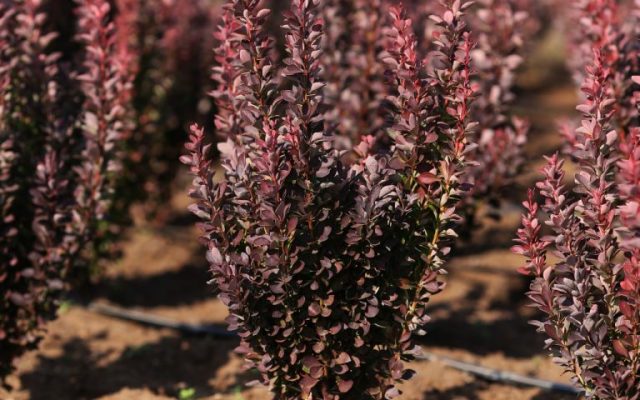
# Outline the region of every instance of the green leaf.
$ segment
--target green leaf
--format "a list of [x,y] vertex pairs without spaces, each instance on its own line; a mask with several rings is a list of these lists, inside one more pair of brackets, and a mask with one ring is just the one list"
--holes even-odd
[[179,394],[179,400],[192,400],[196,398],[196,392],[195,388],[183,388],[185,389],[180,389]]

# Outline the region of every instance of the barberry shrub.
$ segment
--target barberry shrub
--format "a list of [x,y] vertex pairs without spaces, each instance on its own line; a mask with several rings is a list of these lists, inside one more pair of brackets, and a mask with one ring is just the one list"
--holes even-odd
[[113,213],[119,215],[125,223],[132,204],[144,204],[144,210],[149,217],[165,218],[168,214],[166,205],[173,193],[175,177],[180,168],[179,160],[190,123],[197,121],[203,124],[213,120],[214,108],[207,94],[212,88],[209,77],[209,69],[213,61],[213,34],[220,17],[220,6],[218,0],[117,0],[115,12],[118,31],[117,35],[129,49],[134,58],[133,120],[136,127],[124,140],[125,154],[123,173],[118,183]]
[[[617,64],[612,62],[619,50],[595,41],[592,45],[592,61],[585,69],[582,91],[586,100],[577,109],[584,115],[580,127],[575,130],[571,156],[577,163],[574,188],[570,191],[565,188],[564,161],[556,154],[548,159],[548,164],[543,170],[544,178],[530,194],[524,205],[526,209],[514,251],[526,257],[526,263],[519,271],[534,278],[529,294],[534,306],[543,313],[544,319],[535,323],[539,331],[548,335],[546,344],[555,356],[555,360],[572,375],[575,383],[583,388],[588,398],[633,400],[640,398],[640,244],[638,189],[640,173],[640,127],[635,122],[625,127],[618,122],[627,100],[619,102]],[[625,85],[632,90],[639,90],[638,78],[629,77]],[[535,201],[538,193],[543,197],[540,201]],[[544,211],[544,218],[537,215]]]
[[323,119],[332,112],[325,110],[325,73],[322,46],[325,26],[318,0],[292,0],[283,25],[287,57],[279,64],[274,58],[274,42],[265,29],[271,12],[258,0],[229,0],[224,7],[223,23],[215,35],[219,41],[214,77],[218,84],[215,97],[219,109],[215,127],[227,140],[218,144],[224,176],[218,177],[204,130],[194,125],[183,161],[194,175],[191,210],[199,217],[215,287],[229,310],[228,326],[242,338],[239,349],[249,364],[257,368],[277,399],[389,399],[399,394],[394,383],[414,375],[402,365],[420,351],[414,339],[428,320],[426,303],[444,287],[438,276],[442,275],[457,204],[460,197],[467,138],[474,126],[468,121],[471,97],[471,40],[462,17],[470,2],[444,1],[442,14],[431,16],[438,26],[436,49],[420,56],[412,23],[398,6],[391,7],[383,57],[391,95],[386,96],[390,150],[377,155],[366,154],[352,162],[340,151],[333,133],[341,129]]
[[[168,214],[167,203],[171,198],[177,172],[180,168],[179,158],[190,122],[210,123],[215,111],[208,93],[212,88],[208,70],[212,62],[213,33],[220,16],[219,0],[109,0],[112,7],[110,12],[115,28],[117,53],[126,54],[126,64],[134,78],[127,133],[122,142],[124,166],[119,176],[110,214],[117,224],[110,224],[107,231],[101,232],[95,251],[98,258],[114,257],[123,228],[131,223],[130,209],[132,205],[143,206],[146,216],[161,219]],[[82,48],[74,38],[77,25],[77,16],[73,11],[74,1],[43,0],[42,11],[47,17],[44,27],[59,34],[50,47],[61,53],[63,60],[74,61],[81,57]]]
[[513,0],[480,0],[469,16],[469,24],[474,35],[473,40],[478,44],[472,53],[473,64],[477,72],[474,84],[478,85],[478,94],[471,111],[472,119],[478,122],[479,126],[470,141],[476,145],[468,153],[468,160],[471,165],[465,182],[471,187],[465,198],[464,204],[468,227],[473,227],[473,221],[476,216],[478,206],[484,203],[499,205],[504,193],[504,189],[511,186],[516,175],[520,172],[524,162],[524,150],[529,130],[529,122],[514,115],[511,109],[515,98],[513,91],[517,72],[524,60],[525,53],[538,28],[529,11],[530,7]]
[[110,5],[104,0],[81,0],[77,7],[78,18],[77,41],[84,50],[79,64],[71,74],[67,65],[60,66],[60,54],[49,50],[57,34],[43,30],[47,20],[40,0],[21,0],[0,7],[0,210],[1,214],[0,267],[0,381],[12,370],[12,361],[28,349],[34,348],[43,336],[45,322],[55,317],[58,300],[66,288],[66,276],[83,251],[91,243],[108,208],[118,159],[118,143],[126,128],[124,120],[131,86],[121,53],[116,52],[114,26],[109,20]]
[[[127,73],[133,76],[130,107],[123,121],[127,124],[120,142],[123,167],[118,175],[109,209],[109,222],[102,224],[92,243],[92,256],[87,258],[86,267],[74,269],[73,281],[84,284],[99,277],[105,266],[105,260],[113,260],[119,256],[125,229],[133,223],[133,216],[153,222],[162,222],[169,216],[170,208],[165,206],[171,199],[180,165],[179,158],[189,125],[193,120],[203,124],[212,120],[215,110],[207,94],[211,89],[208,69],[212,62],[213,32],[220,15],[220,6],[218,0],[112,0],[111,18],[115,27],[115,48],[127,68]],[[62,8],[57,0],[43,0],[43,12],[48,16],[46,24],[64,32],[51,45],[63,54],[63,59],[77,60],[82,50],[77,41],[69,40],[71,28],[77,24],[77,15],[71,15],[65,10],[71,2],[65,2]]]
[[[640,73],[640,1],[634,0],[619,2],[612,0],[582,0],[570,5],[565,5],[567,25],[568,46],[569,51],[568,64],[578,85],[583,81],[585,74],[585,66],[589,64],[594,47],[601,49],[606,54],[603,62],[611,68],[613,97],[616,102],[616,113],[612,122],[617,130],[628,131],[630,127],[638,125],[640,116],[637,111],[637,97],[633,95],[634,90],[631,78]],[[567,142],[566,151],[570,156],[576,142],[575,129],[569,124],[563,127],[563,135]],[[573,29],[576,25],[580,29]]]
[[[471,55],[476,74],[472,83],[477,94],[471,110],[471,119],[479,124],[469,139],[472,144],[467,153],[468,172],[465,176],[465,185],[469,187],[460,206],[460,213],[464,220],[458,230],[466,238],[477,226],[477,221],[487,216],[498,218],[500,214],[496,212],[524,164],[524,147],[528,139],[530,124],[526,119],[517,116],[513,111],[516,76],[537,35],[545,24],[545,11],[547,7],[544,1],[520,0],[477,0],[466,14],[466,21],[470,28],[475,47]],[[441,12],[441,5],[437,2],[410,0],[411,8],[417,17],[413,27],[420,33],[419,42],[423,52],[429,51],[437,43],[436,30],[430,15]]]
[[[511,107],[515,97],[513,93],[516,72],[523,62],[527,43],[532,41],[541,24],[532,17],[533,7],[530,1],[502,0],[481,0],[465,14],[465,21],[471,28],[473,41],[477,44],[472,53],[476,73],[473,84],[479,94],[471,109],[472,120],[480,123],[471,140],[475,146],[468,148],[467,159],[470,165],[464,181],[471,189],[466,192],[462,207],[467,229],[473,227],[479,207],[488,203],[498,206],[504,190],[511,184],[524,163],[523,150],[529,130],[528,122],[512,114]],[[387,4],[383,1],[348,1],[330,0],[323,8],[323,15],[326,21],[326,32],[322,45],[322,61],[326,82],[324,97],[326,105],[325,121],[335,132],[338,147],[351,150],[355,158],[388,151],[393,144],[386,132],[388,86],[385,81],[384,53],[388,20]],[[409,1],[408,8],[414,17],[413,30],[420,33],[418,45],[422,55],[437,48],[437,25],[429,16],[443,12],[440,2]],[[425,68],[430,69],[430,60],[425,60]]]
[[[212,62],[213,33],[219,14],[219,3],[215,0],[111,0],[110,19],[114,25],[115,52],[128,75],[133,77],[128,103],[120,145],[123,168],[119,172],[109,207],[109,222],[101,224],[91,244],[90,256],[83,267],[74,269],[72,280],[83,285],[99,277],[105,266],[105,260],[113,260],[119,256],[125,228],[132,224],[132,215],[160,221],[168,216],[169,208],[165,205],[170,201],[176,175],[180,168],[179,158],[189,125],[193,121],[211,121],[214,110],[207,93],[211,88],[208,69]],[[52,52],[60,53],[61,64],[74,64],[82,58],[83,46],[74,38],[78,24],[78,15],[74,11],[74,1],[43,0],[40,12],[47,17],[42,28],[58,34],[49,47]],[[133,205],[143,212],[131,212]]]

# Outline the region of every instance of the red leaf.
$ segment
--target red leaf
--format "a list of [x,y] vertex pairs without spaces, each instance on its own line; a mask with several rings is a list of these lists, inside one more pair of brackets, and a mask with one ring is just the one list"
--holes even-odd
[[425,186],[430,185],[434,183],[439,182],[440,179],[435,175],[431,173],[426,172],[419,175],[418,180],[419,183]]
[[625,346],[624,345],[620,340],[614,340],[613,343],[614,350],[620,355],[624,357],[629,357],[629,353]]
[[318,316],[321,312],[322,311],[321,306],[317,303],[312,303],[308,308],[309,315],[312,317]]
[[339,380],[338,383],[338,388],[341,394],[342,393],[346,393],[350,391],[353,386],[354,382],[351,380]]

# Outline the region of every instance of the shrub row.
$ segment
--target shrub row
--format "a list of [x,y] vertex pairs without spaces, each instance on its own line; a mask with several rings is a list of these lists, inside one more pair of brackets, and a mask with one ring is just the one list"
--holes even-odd
[[110,6],[102,0],[83,0],[77,6],[78,26],[76,41],[83,51],[78,63],[72,66],[59,64],[61,54],[49,51],[56,34],[44,31],[46,16],[42,13],[40,0],[22,0],[0,8],[0,56],[2,64],[0,72],[0,189],[2,231],[0,246],[0,377],[4,377],[11,369],[11,361],[27,349],[34,347],[42,336],[44,323],[55,315],[58,300],[66,285],[66,278],[77,259],[94,238],[99,228],[98,223],[108,210],[116,173],[119,167],[119,142],[129,128],[127,114],[131,97],[132,77],[128,72],[129,53],[116,40],[114,26],[108,19]]
[[11,370],[11,361],[26,349],[34,347],[42,336],[44,323],[55,316],[57,302],[71,281],[84,283],[105,258],[115,258],[116,242],[129,220],[129,209],[134,202],[146,201],[151,212],[162,213],[169,197],[188,121],[208,119],[213,110],[207,99],[208,67],[212,61],[213,26],[220,9],[210,0],[147,1],[143,0],[84,0],[80,1],[19,0],[0,3],[0,208],[1,214],[0,269],[0,378]]
[[[548,336],[547,346],[555,356],[556,361],[573,377],[575,383],[585,389],[587,397],[595,399],[638,399],[640,394],[640,234],[638,192],[640,173],[640,126],[638,118],[640,91],[640,51],[640,1],[632,11],[620,15],[616,2],[607,0],[586,0],[578,3],[572,13],[582,24],[583,41],[574,43],[575,50],[580,56],[575,75],[582,83],[583,104],[577,107],[583,118],[576,130],[565,130],[571,159],[577,163],[574,188],[566,189],[564,161],[558,154],[549,157],[547,166],[543,169],[544,179],[529,194],[529,199],[524,203],[526,211],[514,251],[525,256],[528,262],[519,271],[535,277],[528,296],[545,317],[536,323],[538,330]],[[538,193],[542,200],[535,200]]]
[[[539,2],[524,0],[405,2],[413,19],[391,0],[293,0],[289,2],[227,0],[222,10],[208,0],[84,0],[61,7],[42,0],[17,0],[0,4],[0,378],[9,374],[13,360],[38,343],[75,266],[109,254],[107,244],[119,231],[112,223],[125,220],[132,202],[153,199],[153,210],[162,214],[176,169],[182,132],[188,121],[213,122],[213,127],[193,125],[183,160],[194,176],[191,193],[217,292],[230,311],[229,324],[242,338],[239,350],[250,365],[257,368],[277,399],[380,399],[398,396],[397,383],[415,374],[403,365],[419,352],[415,337],[424,333],[428,300],[442,290],[445,261],[464,217],[471,226],[479,204],[498,201],[522,165],[529,124],[513,115],[514,77],[530,42],[545,23]],[[639,150],[640,1],[581,0],[566,8],[566,20],[579,28],[569,31],[570,67],[582,89],[581,124],[564,130],[568,157],[578,165],[574,188],[566,188],[564,162],[558,154],[548,158],[543,180],[530,193],[514,250],[528,259],[520,271],[534,278],[529,296],[544,317],[537,324],[557,360],[594,399],[638,399],[640,383]],[[213,128],[219,140],[217,153],[207,133]],[[214,59],[213,84],[207,83],[207,68]],[[203,95],[211,86],[214,105]]]
[[[526,43],[531,40],[539,28],[530,14],[531,4],[509,0],[484,0],[479,2],[463,17],[470,28],[474,47],[472,56],[475,72],[473,82],[477,95],[471,110],[471,119],[480,125],[467,138],[471,144],[467,155],[468,167],[464,179],[470,189],[464,195],[465,199],[461,207],[468,224],[472,227],[478,206],[484,203],[498,204],[504,188],[508,187],[523,164],[523,147],[526,142],[529,128],[527,121],[512,115],[509,108],[514,99],[513,89],[515,74],[523,59]],[[385,116],[388,88],[385,76],[384,52],[389,30],[387,3],[383,1],[328,1],[323,8],[323,17],[326,22],[322,60],[327,83],[324,95],[326,106],[325,122],[336,134],[339,148],[355,150],[356,157],[369,152],[389,152],[393,143],[387,134],[388,126]],[[431,15],[444,12],[439,2],[426,2],[414,1],[409,3],[414,31],[424,33],[416,38],[421,55],[433,50],[437,39],[432,36],[438,32]],[[429,57],[424,60],[426,69],[431,69]]]

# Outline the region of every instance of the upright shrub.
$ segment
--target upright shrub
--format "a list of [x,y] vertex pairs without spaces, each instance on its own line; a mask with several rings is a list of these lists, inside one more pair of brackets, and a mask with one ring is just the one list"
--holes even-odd
[[212,53],[214,28],[219,18],[219,2],[215,0],[117,0],[116,22],[129,27],[130,34],[119,27],[119,34],[134,50],[136,71],[133,98],[134,119],[137,127],[125,141],[126,153],[124,172],[117,189],[116,212],[126,219],[132,203],[144,203],[147,214],[161,218],[167,216],[166,204],[170,199],[176,174],[180,165],[179,160],[189,124],[194,121],[204,123],[213,118],[213,107],[207,95],[211,88],[208,70],[213,61]]
[[[102,0],[85,0],[78,9],[78,41],[84,45],[85,51],[84,59],[77,78],[80,83],[80,89],[84,98],[83,107],[79,117],[80,128],[84,137],[84,146],[80,164],[76,170],[82,183],[76,188],[74,193],[77,205],[78,222],[81,227],[82,237],[95,238],[99,233],[101,238],[108,233],[109,226],[101,227],[100,221],[110,212],[114,189],[121,169],[123,139],[130,137],[133,126],[130,105],[131,104],[134,66],[130,48],[119,42],[120,37],[116,34],[116,25],[110,19],[111,8],[108,3]],[[100,248],[94,248],[95,255],[100,256]],[[96,245],[101,246],[104,241],[97,241]]]
[[[470,140],[473,144],[466,155],[469,166],[464,182],[471,188],[466,193],[462,206],[466,232],[474,226],[481,205],[499,206],[506,188],[513,184],[513,180],[520,171],[524,162],[524,146],[528,140],[529,122],[514,115],[512,108],[515,99],[514,90],[516,74],[542,25],[540,3],[527,0],[480,0],[467,12],[466,19],[471,29],[473,42],[477,44],[472,53],[473,64],[476,70],[474,85],[478,94],[471,110],[472,119],[479,124]],[[428,15],[441,8],[437,2],[414,1],[414,6],[418,11],[421,29],[423,36],[420,42],[423,48],[429,49],[437,39],[433,37],[434,27]]]
[[26,350],[34,348],[42,337],[46,321],[54,318],[58,300],[66,288],[66,277],[86,245],[90,244],[97,231],[97,224],[105,216],[113,178],[117,144],[124,127],[123,114],[127,107],[129,83],[114,46],[114,28],[108,18],[110,6],[103,0],[84,0],[78,3],[79,25],[77,38],[85,50],[82,64],[73,75],[59,65],[60,53],[50,53],[50,46],[56,35],[44,31],[46,20],[40,0],[22,0],[0,8],[0,56],[2,63],[0,74],[0,206],[2,222],[0,292],[0,374],[1,381],[12,369],[12,361]]
[[471,187],[465,200],[467,223],[472,224],[478,205],[484,201],[497,205],[503,196],[503,190],[513,184],[513,179],[519,173],[524,162],[524,151],[530,124],[525,120],[514,115],[511,110],[515,97],[513,92],[517,70],[521,66],[528,42],[532,40],[539,26],[531,24],[532,16],[527,8],[513,0],[484,0],[478,2],[469,22],[477,45],[471,55],[477,72],[475,81],[478,86],[478,97],[472,107],[472,118],[480,124],[472,140],[477,146],[469,151],[468,157],[471,167],[466,181]]
[[346,149],[351,149],[362,143],[363,136],[372,136],[368,146],[380,148],[388,147],[384,103],[388,93],[388,86],[384,78],[385,67],[382,57],[385,46],[386,35],[384,31],[388,23],[387,2],[378,0],[360,0],[348,1],[332,0],[325,3],[322,10],[326,28],[323,36],[321,61],[323,65],[323,76],[326,81],[324,96],[327,112],[324,117],[328,128],[334,129],[338,145]]
[[[475,146],[468,150],[469,172],[465,179],[471,189],[466,193],[463,207],[468,226],[472,226],[479,205],[486,202],[496,205],[502,196],[503,189],[509,186],[523,164],[523,147],[527,140],[529,125],[526,121],[513,115],[510,109],[514,100],[515,73],[522,63],[527,43],[532,40],[540,25],[531,13],[535,7],[528,1],[504,0],[481,0],[465,16],[465,20],[472,28],[473,40],[477,45],[472,54],[477,73],[474,80],[479,95],[471,110],[473,120],[479,123],[472,140]],[[393,143],[388,140],[385,102],[389,92],[385,81],[383,55],[386,40],[385,27],[388,23],[387,4],[382,1],[336,1],[329,1],[323,9],[327,25],[322,58],[325,80],[326,123],[334,129],[340,148],[351,149],[355,158],[369,153],[388,152]],[[418,47],[423,54],[435,50],[437,27],[429,16],[443,11],[440,2],[409,1],[409,8],[416,19],[412,21],[413,30],[419,33]],[[425,68],[430,69],[430,60],[425,60]]]
[[[121,130],[120,153],[124,167],[120,170],[109,206],[109,222],[100,224],[91,243],[91,256],[86,258],[84,268],[74,268],[73,281],[84,283],[95,278],[104,266],[104,260],[117,258],[121,249],[121,241],[125,228],[132,223],[131,207],[136,204],[142,212],[134,215],[162,220],[167,217],[170,209],[165,206],[170,199],[176,174],[180,169],[179,158],[189,124],[194,120],[205,123],[215,112],[207,93],[210,89],[208,71],[212,58],[210,50],[213,46],[212,34],[219,14],[218,0],[110,0],[109,20],[114,24],[115,53],[127,75],[133,77],[126,101],[130,105],[126,111]],[[83,60],[83,45],[75,38],[79,16],[74,11],[75,1],[43,0],[40,12],[47,17],[43,27],[44,31],[54,31],[58,34],[49,47],[51,52],[60,54],[60,64],[67,70],[69,65],[76,65]],[[74,102],[83,96],[68,96],[65,91],[64,96],[69,97],[63,103],[70,106],[72,114],[80,107]]]
[[[99,225],[91,243],[91,256],[87,258],[84,268],[74,268],[73,281],[84,283],[96,277],[103,267],[104,260],[116,258],[121,248],[120,244],[125,228],[132,223],[131,207],[135,204],[145,217],[166,218],[169,210],[165,205],[170,200],[176,174],[180,169],[179,159],[189,123],[194,120],[202,122],[210,119],[214,111],[207,93],[209,89],[208,69],[212,61],[210,50],[213,46],[212,33],[219,14],[219,6],[217,0],[110,0],[109,20],[113,22],[115,53],[125,73],[133,78],[124,100],[129,106],[125,112],[119,148],[124,167],[119,172],[109,206],[109,222]],[[74,1],[44,0],[40,12],[46,16],[44,30],[59,32],[50,47],[52,52],[60,52],[60,65],[76,64],[83,59],[83,45],[77,40],[73,40],[77,30],[79,16],[73,11]],[[71,110],[80,108],[73,98],[63,102],[74,105]]]
[[182,158],[194,175],[192,211],[199,217],[213,280],[221,300],[230,308],[229,325],[242,339],[239,349],[251,366],[256,366],[276,398],[371,399],[394,398],[398,393],[395,383],[414,374],[402,365],[418,352],[414,338],[428,318],[424,309],[430,297],[443,289],[439,277],[443,270],[458,199],[468,135],[473,127],[468,120],[472,92],[470,71],[471,41],[462,16],[469,3],[445,2],[442,16],[433,15],[438,27],[437,49],[424,56],[434,64],[432,72],[424,67],[411,22],[399,7],[391,7],[384,60],[392,94],[387,96],[391,149],[378,155],[364,155],[360,161],[349,163],[338,149],[333,132],[341,129],[323,118],[332,111],[325,111],[322,44],[325,27],[318,0],[292,0],[284,22],[286,57],[280,65],[273,57],[273,41],[265,30],[270,13],[259,0],[232,0],[227,2],[217,38],[222,41],[217,49],[214,77],[219,83],[215,96],[219,111],[216,128],[228,139],[218,145],[225,177],[217,180],[205,131],[193,126],[186,156]]
[[[129,125],[123,144],[124,167],[121,172],[110,214],[122,227],[131,222],[129,212],[133,204],[142,204],[149,217],[166,217],[166,203],[171,198],[175,175],[180,169],[179,158],[189,125],[194,120],[203,123],[210,121],[215,111],[208,96],[211,89],[208,69],[212,62],[213,32],[219,18],[220,1],[216,0],[110,0],[110,20],[114,23],[116,47],[129,71],[134,76]],[[47,15],[46,29],[59,33],[51,47],[62,54],[63,60],[77,62],[82,56],[82,48],[74,37],[79,17],[73,12],[74,1],[43,0],[42,13]],[[102,232],[98,252],[110,253],[122,230],[112,224],[109,229],[114,232]]]
[[[616,127],[626,131],[632,126],[637,125],[639,117],[637,111],[631,83],[631,77],[640,73],[640,2],[636,1],[617,2],[613,0],[582,0],[572,5],[568,10],[568,23],[573,27],[568,29],[569,66],[578,85],[583,81],[585,74],[585,66],[589,64],[592,57],[592,49],[597,47],[607,54],[603,62],[612,69],[612,87],[617,105],[614,123]],[[570,144],[575,141],[571,130],[567,130],[565,136]]]
[[[578,165],[574,190],[565,189],[563,161],[556,155],[550,157],[543,171],[544,179],[529,194],[529,199],[524,204],[527,212],[523,217],[514,251],[525,256],[527,261],[520,271],[534,278],[529,294],[534,306],[544,314],[544,319],[536,323],[538,330],[549,337],[546,343],[558,362],[586,392],[588,399],[638,399],[640,395],[640,296],[638,253],[640,232],[637,223],[638,211],[637,194],[640,126],[634,125],[625,130],[615,123],[622,105],[616,99],[617,72],[611,61],[612,53],[608,47],[601,48],[595,43],[592,62],[586,69],[582,89],[585,99],[578,109],[583,115],[582,123],[576,131],[572,154]],[[534,197],[539,193],[543,197],[539,204]],[[548,235],[542,236],[545,225],[550,231]],[[537,216],[540,210],[546,214],[544,218]],[[550,250],[554,257],[547,258]]]

